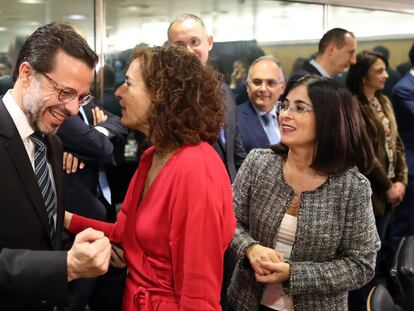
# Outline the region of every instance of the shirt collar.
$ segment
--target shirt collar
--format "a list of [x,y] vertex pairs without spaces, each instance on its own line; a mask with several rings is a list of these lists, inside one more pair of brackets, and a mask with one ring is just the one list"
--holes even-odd
[[34,133],[34,129],[30,124],[26,116],[17,103],[11,93],[9,89],[2,99],[4,104],[10,115],[17,129],[22,140],[27,138]]
[[414,69],[412,69],[414,68],[410,69],[410,71],[409,71],[412,76],[414,76]]
[[276,114],[276,105],[274,105],[271,111],[267,112],[261,111],[256,108],[252,102],[251,104],[252,106],[258,116],[261,117],[261,116],[266,114],[269,113],[274,117],[276,118],[277,117]]
[[322,75],[322,76],[326,77],[331,78],[331,77],[324,68],[313,59],[308,62],[315,67]]

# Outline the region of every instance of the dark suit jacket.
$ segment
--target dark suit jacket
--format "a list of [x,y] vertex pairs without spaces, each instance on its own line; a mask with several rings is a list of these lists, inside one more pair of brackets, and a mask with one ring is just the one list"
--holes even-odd
[[233,95],[230,89],[227,85],[223,83],[222,85],[222,89],[225,93],[225,102],[227,111],[226,116],[225,133],[226,141],[225,143],[219,139],[212,144],[213,147],[222,159],[225,165],[232,182],[236,174],[237,170],[241,165],[246,155],[237,125],[236,107]]
[[121,107],[119,103],[119,99],[115,95],[115,90],[111,88],[109,89],[105,89],[104,92],[102,101],[100,102],[100,106],[104,108],[106,110],[117,116],[122,117],[121,111]]
[[[97,130],[90,124],[93,124],[92,109],[97,106],[92,103],[87,105],[83,108],[89,124],[86,124],[80,115],[70,117],[59,129],[57,134],[63,142],[64,150],[72,153],[85,163],[85,168],[74,173],[68,174],[64,173],[65,191],[65,206],[68,211],[99,220],[107,220],[107,208],[98,198],[99,170],[104,167],[113,163],[113,145],[109,137],[106,136]],[[98,125],[109,130],[112,141],[116,142],[122,140],[127,133],[127,129],[120,124],[120,118],[106,111],[105,112],[108,116],[107,120]]]
[[393,88],[396,84],[402,77],[399,72],[390,67],[388,67],[387,70],[388,78],[385,83],[384,88],[382,91],[383,94],[390,98],[392,98],[392,90]]
[[234,90],[233,91],[235,99],[235,102],[237,106],[244,103],[248,98],[247,87],[247,83],[244,79],[243,81],[239,81],[236,86],[236,89]]
[[313,74],[321,76],[323,75],[318,71],[318,69],[313,66],[310,62],[311,61],[305,61],[301,69],[298,70],[292,74],[291,75],[286,85],[286,90],[289,90],[291,85],[302,77],[308,74]]
[[[83,108],[89,124],[86,124],[80,115],[70,117],[59,129],[57,134],[62,141],[64,150],[73,154],[81,160],[85,162],[85,168],[74,173],[68,174],[64,173],[65,191],[65,206],[68,211],[88,217],[101,220],[107,220],[107,209],[106,204],[98,199],[99,170],[113,163],[113,152],[114,148],[110,138],[106,136],[97,130],[90,124],[93,124],[92,109],[97,106],[92,103],[87,105]],[[108,116],[107,120],[98,125],[109,130],[113,141],[123,140],[127,132],[126,128],[120,124],[120,118],[106,111],[105,112]]]
[[57,199],[57,216],[55,242],[51,241],[48,234],[48,223],[47,216],[41,193],[30,161],[23,143],[11,117],[0,99],[0,169],[2,177],[0,179],[0,249],[0,310],[42,310],[42,300],[53,299],[57,303],[61,303],[66,299],[67,289],[66,251],[44,252],[47,251],[60,249],[63,226],[64,209],[63,204],[62,147],[59,138],[54,135],[46,135],[45,139],[47,145],[48,157],[52,167]]
[[399,132],[405,146],[405,152],[407,163],[409,170],[409,175],[414,176],[414,77],[408,72],[394,87],[392,93],[392,101]]
[[238,106],[237,109],[238,125],[243,143],[245,149],[247,153],[252,149],[257,148],[267,148],[269,145],[269,141],[267,136],[257,114],[252,105],[250,101],[246,101],[246,102]]

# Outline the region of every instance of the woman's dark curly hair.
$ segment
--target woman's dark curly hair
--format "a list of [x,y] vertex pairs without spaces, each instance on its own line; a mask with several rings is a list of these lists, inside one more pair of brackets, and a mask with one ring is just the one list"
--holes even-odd
[[148,114],[149,132],[149,138],[156,148],[157,154],[163,154],[185,145],[196,145],[203,141],[213,143],[218,137],[220,129],[224,126],[224,115],[225,111],[224,100],[224,92],[221,88],[222,76],[211,67],[202,65],[196,56],[182,48],[171,46],[140,48],[135,51],[132,60],[139,60],[143,79],[151,100],[151,106]]

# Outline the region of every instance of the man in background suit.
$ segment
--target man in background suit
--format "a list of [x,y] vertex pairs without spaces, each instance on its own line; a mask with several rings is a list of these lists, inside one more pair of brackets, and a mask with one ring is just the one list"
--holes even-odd
[[262,56],[254,61],[249,69],[247,79],[247,85],[248,101],[237,107],[238,125],[246,153],[255,148],[266,148],[271,144],[277,144],[280,140],[280,134],[276,111],[276,103],[280,96],[283,92],[285,83],[283,73],[276,60],[270,56]]
[[[106,176],[106,167],[113,164],[113,156],[114,144],[123,142],[127,133],[127,128],[120,124],[120,118],[108,112],[103,110],[94,103],[90,103],[84,107],[80,107],[78,115],[70,117],[58,130],[57,135],[61,138],[65,152],[64,165],[66,173],[64,174],[65,190],[64,202],[69,212],[103,221],[112,222],[116,221],[116,212],[111,200],[111,194]],[[110,267],[109,273],[99,278],[78,280],[71,283],[70,288],[71,299],[70,304],[65,310],[83,310],[88,304],[96,310],[108,309],[115,310],[120,309],[124,281],[123,272]],[[79,170],[77,165],[81,165]]]
[[301,77],[307,74],[314,74],[331,78],[345,71],[352,64],[356,64],[356,52],[357,44],[356,39],[353,33],[341,28],[333,28],[324,34],[324,35],[319,42],[318,53],[315,59],[305,62],[302,68],[292,74],[287,83],[287,89],[289,89],[290,85]]
[[78,234],[70,251],[61,251],[64,209],[63,204],[62,145],[55,132],[69,116],[78,114],[79,107],[90,99],[89,89],[93,79],[93,70],[97,60],[97,56],[83,39],[69,25],[53,23],[37,29],[25,42],[18,56],[13,75],[14,87],[6,93],[0,102],[0,168],[2,175],[0,182],[0,272],[0,310],[56,310],[56,306],[66,304],[68,282],[83,277],[94,277],[106,272],[109,263],[111,247],[108,239],[100,232],[90,229]]
[[[102,181],[106,167],[114,164],[113,152],[115,144],[124,142],[127,131],[126,127],[120,124],[120,118],[101,108],[92,102],[87,105],[80,108],[78,115],[70,117],[59,129],[57,134],[63,142],[64,150],[67,154],[66,158],[74,156],[80,161],[84,163],[84,168],[77,170],[75,164],[73,172],[70,167],[66,167],[65,184],[65,200],[67,201],[68,211],[92,218],[104,221],[115,221],[116,217],[114,209],[111,202],[111,197],[107,195],[107,189],[101,189],[106,186]],[[92,196],[90,197],[85,193],[87,192]]]
[[[225,103],[227,110],[225,124],[225,128],[220,131],[220,136],[217,141],[213,143],[213,147],[222,159],[226,167],[231,181],[234,180],[237,170],[241,165],[246,155],[237,125],[236,114],[236,107],[233,95],[228,85],[222,83],[222,88],[225,94]],[[168,31],[168,43],[183,47],[198,57],[201,62],[205,65],[207,64],[209,53],[213,46],[213,37],[207,33],[204,23],[199,17],[191,14],[183,14],[172,21],[169,26]],[[227,250],[224,260],[224,271],[221,298],[221,303],[223,310],[228,310],[227,295],[227,288],[234,270],[235,260]]]
[[[191,14],[183,14],[172,21],[169,26],[168,31],[168,43],[183,47],[197,56],[204,65],[207,64],[209,53],[213,46],[213,37],[207,33],[204,23],[199,17]],[[241,165],[246,155],[236,122],[236,107],[233,95],[228,85],[223,83],[222,88],[225,93],[225,102],[227,110],[225,123],[225,127],[220,133],[220,138],[212,145],[224,162],[232,182],[237,170]]]
[[395,252],[400,239],[405,236],[414,235],[414,43],[409,52],[409,57],[411,64],[411,69],[394,87],[392,91],[392,101],[399,133],[404,143],[406,159],[409,171],[408,174],[408,182],[404,198],[400,205],[394,211],[394,218],[389,234],[391,249]]

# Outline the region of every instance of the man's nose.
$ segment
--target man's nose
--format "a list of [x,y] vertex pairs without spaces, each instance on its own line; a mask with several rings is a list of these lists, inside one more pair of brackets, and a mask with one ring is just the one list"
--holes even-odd
[[79,111],[79,98],[77,97],[71,101],[67,103],[65,103],[65,108],[68,113],[72,116],[77,115]]
[[355,65],[356,63],[356,54],[353,54],[351,58],[350,63],[351,65]]
[[263,80],[259,87],[260,92],[261,91],[265,91],[267,88],[267,83],[264,79],[264,82]]
[[186,45],[186,49],[190,52],[194,54],[194,52],[193,48],[190,43],[187,43]]

